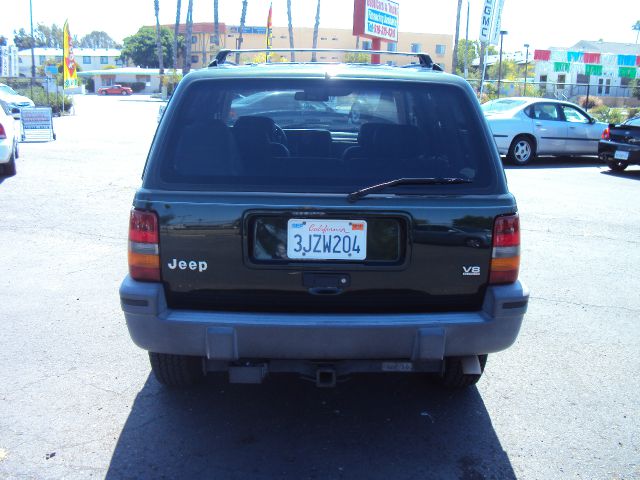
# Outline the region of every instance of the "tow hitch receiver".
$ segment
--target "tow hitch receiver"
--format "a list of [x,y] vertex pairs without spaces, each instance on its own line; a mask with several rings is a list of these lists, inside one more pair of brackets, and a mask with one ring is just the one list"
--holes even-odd
[[320,388],[332,388],[336,386],[336,373],[335,369],[326,367],[319,367],[316,372],[316,386]]

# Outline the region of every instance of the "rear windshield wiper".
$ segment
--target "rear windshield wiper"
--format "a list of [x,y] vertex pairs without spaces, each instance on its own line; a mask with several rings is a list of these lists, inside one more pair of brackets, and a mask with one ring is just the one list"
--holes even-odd
[[472,183],[470,179],[451,177],[442,177],[440,178],[432,177],[426,178],[401,178],[392,180],[378,184],[369,186],[348,194],[347,197],[347,201],[354,202],[361,198],[369,194],[377,192],[391,186],[402,185],[442,185],[465,184]]

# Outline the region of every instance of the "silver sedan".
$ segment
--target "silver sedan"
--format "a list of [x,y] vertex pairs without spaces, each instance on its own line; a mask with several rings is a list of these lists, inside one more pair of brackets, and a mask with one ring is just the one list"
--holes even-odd
[[572,103],[541,98],[513,97],[489,101],[481,106],[491,129],[500,154],[505,155],[510,162],[517,165],[525,165],[538,155],[598,155],[598,143],[607,124],[598,122],[579,107]]

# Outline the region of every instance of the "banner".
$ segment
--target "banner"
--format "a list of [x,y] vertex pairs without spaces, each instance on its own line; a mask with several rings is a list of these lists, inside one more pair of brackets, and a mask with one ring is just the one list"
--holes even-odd
[[499,45],[499,35],[501,28],[501,20],[502,12],[504,4],[504,0],[495,0],[493,15],[492,24],[492,31],[491,38],[489,43],[493,45]]
[[76,65],[74,58],[72,41],[68,25],[68,21],[65,21],[63,33],[63,81],[64,79],[63,88],[65,89],[78,87],[78,83]]
[[[266,35],[266,49],[269,50],[272,48],[273,33],[272,26],[272,3],[270,3],[267,22]],[[269,55],[268,52],[265,56],[265,61],[269,63]]]
[[481,43],[488,43],[490,39],[494,7],[495,0],[484,0],[484,3],[482,11],[480,31],[479,39]]

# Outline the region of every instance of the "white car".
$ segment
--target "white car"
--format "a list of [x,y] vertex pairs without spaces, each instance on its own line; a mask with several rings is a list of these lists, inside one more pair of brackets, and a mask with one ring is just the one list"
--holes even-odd
[[8,104],[11,109],[15,107],[20,109],[26,107],[34,107],[34,102],[29,98],[25,96],[19,94],[9,86],[0,82],[0,99]]
[[482,105],[482,109],[492,131],[495,142],[501,155],[506,155],[510,162],[517,165],[526,165],[538,155],[577,155],[598,155],[598,143],[607,124],[598,122],[578,106],[573,103],[542,98],[512,97],[493,100]]
[[15,161],[19,154],[18,146],[20,131],[19,122],[12,116],[18,111],[17,107],[11,107],[5,102],[0,99],[0,179],[15,175],[16,171]]

